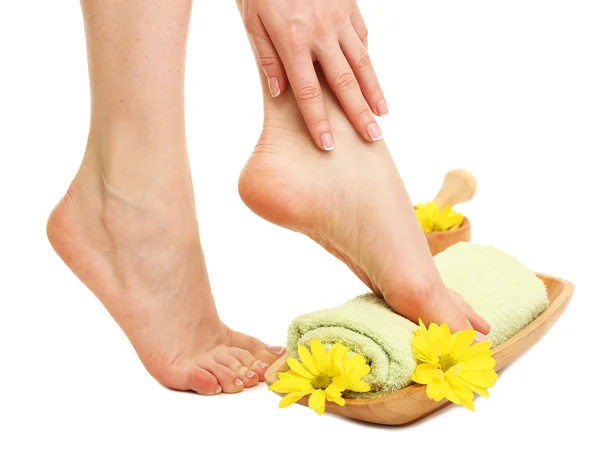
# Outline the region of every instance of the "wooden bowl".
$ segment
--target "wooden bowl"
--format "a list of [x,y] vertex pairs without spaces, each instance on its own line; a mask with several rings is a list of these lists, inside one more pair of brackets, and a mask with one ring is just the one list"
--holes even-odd
[[[388,395],[376,398],[363,400],[351,399],[346,399],[344,408],[330,402],[326,403],[326,412],[362,421],[387,425],[402,425],[417,421],[452,403],[446,400],[438,402],[429,399],[426,394],[424,385],[412,384],[403,389]],[[494,357],[497,363],[496,370],[500,370],[512,362],[537,342],[554,324],[563,313],[571,298],[575,288],[570,282],[542,274],[537,274],[547,288],[549,300],[549,306],[541,315],[509,339],[494,349]],[[286,354],[276,361],[267,371],[265,375],[265,381],[269,385],[277,380],[276,373],[288,370]],[[302,405],[307,406],[307,397],[297,402]]]
[[449,247],[459,242],[469,242],[471,239],[471,225],[468,218],[464,217],[463,223],[457,228],[449,231],[431,232],[425,234],[432,256],[434,256]]

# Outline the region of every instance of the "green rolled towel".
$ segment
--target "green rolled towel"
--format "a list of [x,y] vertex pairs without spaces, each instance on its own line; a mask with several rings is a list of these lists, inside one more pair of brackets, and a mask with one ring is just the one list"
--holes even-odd
[[[392,311],[383,300],[372,294],[367,294],[353,299],[337,307],[305,314],[294,319],[289,329],[287,345],[290,355],[298,359],[298,346],[303,345],[310,349],[311,339],[318,338],[327,349],[338,341],[350,349],[350,354],[361,354],[371,366],[371,371],[365,380],[371,387],[371,391],[364,393],[351,393],[346,397],[359,398],[369,398],[388,394],[403,388],[411,383],[411,376],[416,366],[410,341],[417,326],[410,321]],[[509,338],[532,321],[548,307],[548,299],[546,289],[542,281],[518,260],[494,247],[470,243],[459,243],[436,255],[434,259],[445,284],[463,297],[492,327],[489,337],[495,346]]]

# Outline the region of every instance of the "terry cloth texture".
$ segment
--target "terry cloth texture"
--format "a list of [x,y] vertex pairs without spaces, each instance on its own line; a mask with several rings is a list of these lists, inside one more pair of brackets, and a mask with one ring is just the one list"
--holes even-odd
[[[371,398],[391,393],[407,386],[416,365],[410,341],[417,326],[410,321],[392,311],[382,299],[371,293],[353,299],[337,307],[305,314],[294,319],[289,329],[287,345],[290,355],[298,359],[298,346],[303,345],[310,349],[310,341],[315,338],[319,339],[327,349],[338,341],[350,349],[350,354],[361,354],[371,366],[371,372],[364,380],[372,387],[368,393],[351,393],[346,397],[359,398]],[[515,258],[494,247],[470,243],[458,243],[433,258],[446,285],[460,294],[492,327],[489,337],[495,346],[509,338],[532,321],[548,307],[548,300],[545,285],[525,266]]]

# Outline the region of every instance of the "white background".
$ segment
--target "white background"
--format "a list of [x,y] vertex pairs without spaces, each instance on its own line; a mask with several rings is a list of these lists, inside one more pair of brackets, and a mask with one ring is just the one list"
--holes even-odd
[[[207,398],[165,390],[147,375],[126,339],[105,310],[53,252],[45,237],[45,219],[75,174],[86,142],[89,103],[84,33],[77,1],[1,1],[0,19],[0,461],[122,462],[151,461],[300,461],[304,462],[379,461],[528,461],[593,459],[596,450],[598,403],[598,236],[600,125],[600,6],[597,1],[362,1],[362,7],[370,32],[370,49],[392,113],[382,121],[384,135],[415,202],[433,199],[445,171],[456,166],[471,169],[480,183],[475,200],[458,208],[472,220],[474,241],[496,245],[518,257],[532,269],[572,280],[577,291],[564,316],[539,344],[502,373],[488,400],[477,400],[475,414],[455,406],[408,428],[383,428],[316,414],[301,406],[278,410],[278,398],[262,385],[241,394]],[[295,315],[342,302],[365,290],[348,269],[306,238],[268,224],[247,210],[237,195],[237,177],[260,132],[262,116],[259,86],[253,60],[233,1],[196,1],[189,46],[187,85],[187,124],[203,242],[218,308],[227,324],[273,343],[284,343],[287,326]]]

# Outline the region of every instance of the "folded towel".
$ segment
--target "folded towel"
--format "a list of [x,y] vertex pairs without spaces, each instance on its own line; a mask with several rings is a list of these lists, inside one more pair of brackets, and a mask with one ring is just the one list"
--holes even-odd
[[[410,321],[392,311],[382,299],[372,294],[367,294],[351,300],[337,307],[305,314],[294,319],[289,329],[287,345],[290,355],[298,359],[298,345],[309,347],[312,339],[317,338],[328,348],[338,341],[347,346],[352,354],[361,354],[371,366],[371,373],[364,379],[371,387],[371,391],[364,393],[353,393],[346,396],[353,398],[371,398],[391,393],[407,386],[416,365],[410,341],[417,326]],[[494,345],[498,345],[527,325],[544,311],[548,304],[546,288],[542,281],[517,259],[493,247],[469,243],[458,243],[434,257],[445,284],[460,294],[492,327],[489,336]]]

